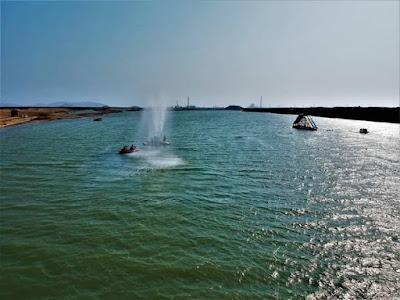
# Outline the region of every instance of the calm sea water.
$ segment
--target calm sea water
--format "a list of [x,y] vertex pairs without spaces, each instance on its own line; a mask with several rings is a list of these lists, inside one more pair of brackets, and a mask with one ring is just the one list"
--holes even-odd
[[[66,299],[205,298],[209,299],[328,298],[389,298],[400,295],[400,126],[396,124],[317,118],[320,128],[316,133],[291,129],[295,116],[216,111],[210,112],[170,112],[165,130],[173,145],[160,149],[143,148],[137,155],[121,156],[116,153],[122,145],[141,142],[141,112],[106,115],[101,123],[90,119],[68,120],[24,125],[0,130],[1,204],[0,234],[1,258],[0,298],[5,299],[44,299],[57,297]],[[364,135],[358,133],[360,127],[367,127],[371,133]]]

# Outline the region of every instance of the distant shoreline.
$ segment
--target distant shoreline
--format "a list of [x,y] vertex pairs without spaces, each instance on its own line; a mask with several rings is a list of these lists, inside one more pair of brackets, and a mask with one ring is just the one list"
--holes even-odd
[[[334,107],[330,108],[326,107],[312,107],[296,108],[292,107],[276,108],[244,108],[234,105],[232,105],[224,108],[218,107],[187,107],[171,108],[172,111],[220,111],[224,110],[229,111],[236,111],[283,114],[290,114],[297,115],[303,113],[320,117],[335,118],[381,122],[400,123],[400,107]],[[125,111],[140,111],[144,109],[136,106],[132,107],[110,107],[106,106],[102,107],[24,107],[0,107],[0,128],[8,127],[28,123],[35,121],[47,121],[67,119],[76,119],[86,117],[97,118],[110,113],[117,113]],[[11,116],[11,110],[17,111],[17,116]]]
[[330,108],[324,107],[309,107],[301,108],[285,107],[283,108],[243,108],[242,112],[260,112],[265,113],[288,114],[299,115],[297,114],[304,113],[313,116],[332,118],[336,118],[358,120],[372,121],[379,122],[400,123],[400,107],[392,107],[394,108],[386,107],[334,107]]

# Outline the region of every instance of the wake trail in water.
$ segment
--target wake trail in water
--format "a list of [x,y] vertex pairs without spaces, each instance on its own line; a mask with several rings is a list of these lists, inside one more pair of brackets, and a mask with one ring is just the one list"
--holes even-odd
[[129,154],[129,156],[136,158],[144,163],[144,167],[156,169],[171,168],[184,164],[184,161],[180,158],[176,156],[172,153],[165,151],[165,149],[144,149],[137,153]]
[[151,167],[156,168],[172,168],[183,164],[183,160],[180,158],[172,154],[163,154],[159,153],[155,155],[149,154],[151,155],[144,155],[143,157],[147,164],[148,163]]

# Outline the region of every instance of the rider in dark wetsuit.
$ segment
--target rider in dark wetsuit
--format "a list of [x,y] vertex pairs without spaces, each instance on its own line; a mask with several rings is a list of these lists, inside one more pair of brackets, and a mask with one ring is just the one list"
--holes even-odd
[[128,148],[126,145],[124,146],[123,147],[120,151],[120,153],[124,153],[128,152]]

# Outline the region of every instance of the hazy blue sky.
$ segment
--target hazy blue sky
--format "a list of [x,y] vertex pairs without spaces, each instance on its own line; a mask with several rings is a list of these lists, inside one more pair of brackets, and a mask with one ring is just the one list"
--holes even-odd
[[55,2],[1,2],[1,102],[27,104],[60,101],[97,101],[112,105],[145,105],[157,97],[165,97],[173,105],[178,99],[182,105],[188,94],[195,105],[217,105],[238,104],[246,106],[263,96],[265,106],[308,105],[354,105],[399,106],[399,1],[256,1],[212,1],[200,2],[184,1],[120,2]]

